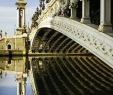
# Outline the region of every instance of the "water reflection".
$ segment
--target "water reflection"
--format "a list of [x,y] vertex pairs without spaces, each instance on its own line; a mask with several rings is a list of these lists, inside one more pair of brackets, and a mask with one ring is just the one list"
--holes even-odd
[[36,57],[20,57],[4,58],[0,58],[0,95],[113,95],[113,69],[112,69],[96,57],[94,56],[70,56],[50,57],[46,56],[42,57],[37,56],[39,57],[34,56]]
[[31,62],[32,64],[32,69],[34,77],[37,90],[40,95],[113,95],[113,74],[113,69],[112,69],[96,57],[94,56],[72,56],[74,57],[68,56],[63,57],[59,56],[61,57],[53,57],[33,58]]
[[31,90],[29,90],[29,93],[26,94],[26,90],[28,91],[26,88],[30,89],[30,87],[29,82],[28,84],[29,69],[30,71],[29,59],[26,57],[13,57],[15,58],[8,57],[10,58],[5,57],[1,58],[0,56],[0,78],[1,76],[0,83],[0,95],[10,95],[8,94],[13,95],[32,95],[31,92],[32,94]]

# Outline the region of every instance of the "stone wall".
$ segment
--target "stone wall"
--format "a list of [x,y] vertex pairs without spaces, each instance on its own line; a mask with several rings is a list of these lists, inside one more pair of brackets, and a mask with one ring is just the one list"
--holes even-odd
[[0,50],[25,50],[25,42],[24,44],[25,40],[24,38],[4,38],[0,40]]

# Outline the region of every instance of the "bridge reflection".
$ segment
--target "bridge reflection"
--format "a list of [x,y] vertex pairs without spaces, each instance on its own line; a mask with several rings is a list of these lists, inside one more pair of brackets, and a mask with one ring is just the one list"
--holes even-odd
[[0,58],[0,68],[1,74],[0,72],[1,76],[3,72],[9,72],[14,73],[16,74],[17,90],[17,95],[28,95],[25,93],[28,93],[26,89],[26,81],[27,77],[30,77],[31,88],[32,90],[32,95],[113,95],[113,69],[107,65],[102,61],[96,57],[92,55],[93,56],[80,55],[82,56],[77,55],[79,56],[53,56],[55,57],[49,56],[43,56],[27,57],[22,58],[24,57],[14,58],[13,56],[11,60],[10,58],[10,64],[8,58]]
[[36,80],[36,84],[38,88],[40,95],[112,95],[113,93],[112,89],[113,87],[113,70],[108,66],[104,64],[101,60],[94,56],[78,56],[74,57],[68,56],[66,57],[53,57],[37,58],[33,58],[32,61],[32,65],[34,69],[34,75]]

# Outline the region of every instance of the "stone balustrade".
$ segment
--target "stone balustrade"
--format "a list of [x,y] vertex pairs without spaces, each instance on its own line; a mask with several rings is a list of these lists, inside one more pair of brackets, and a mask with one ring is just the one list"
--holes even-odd
[[48,17],[50,16],[50,17],[54,16],[57,11],[58,11],[60,6],[59,7],[59,3],[60,5],[59,0],[51,0],[50,2],[45,5],[45,9],[43,10],[42,11],[40,17],[39,15],[38,21],[37,19],[38,24]]

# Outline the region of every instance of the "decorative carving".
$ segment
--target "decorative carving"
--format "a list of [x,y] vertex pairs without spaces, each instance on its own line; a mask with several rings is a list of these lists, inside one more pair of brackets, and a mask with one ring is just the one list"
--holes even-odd
[[67,17],[69,13],[69,4],[70,0],[59,0],[60,8],[59,15],[61,15]]
[[46,0],[40,0],[40,9],[44,10],[43,9],[45,8],[44,1]]
[[52,0],[45,0],[46,3],[48,3]]
[[70,0],[70,7],[73,7],[77,8],[78,6],[78,1],[80,0]]
[[41,10],[39,10],[38,6],[34,15],[33,13],[32,22],[32,27],[36,27],[38,24],[36,21],[38,20],[40,13],[41,15]]

